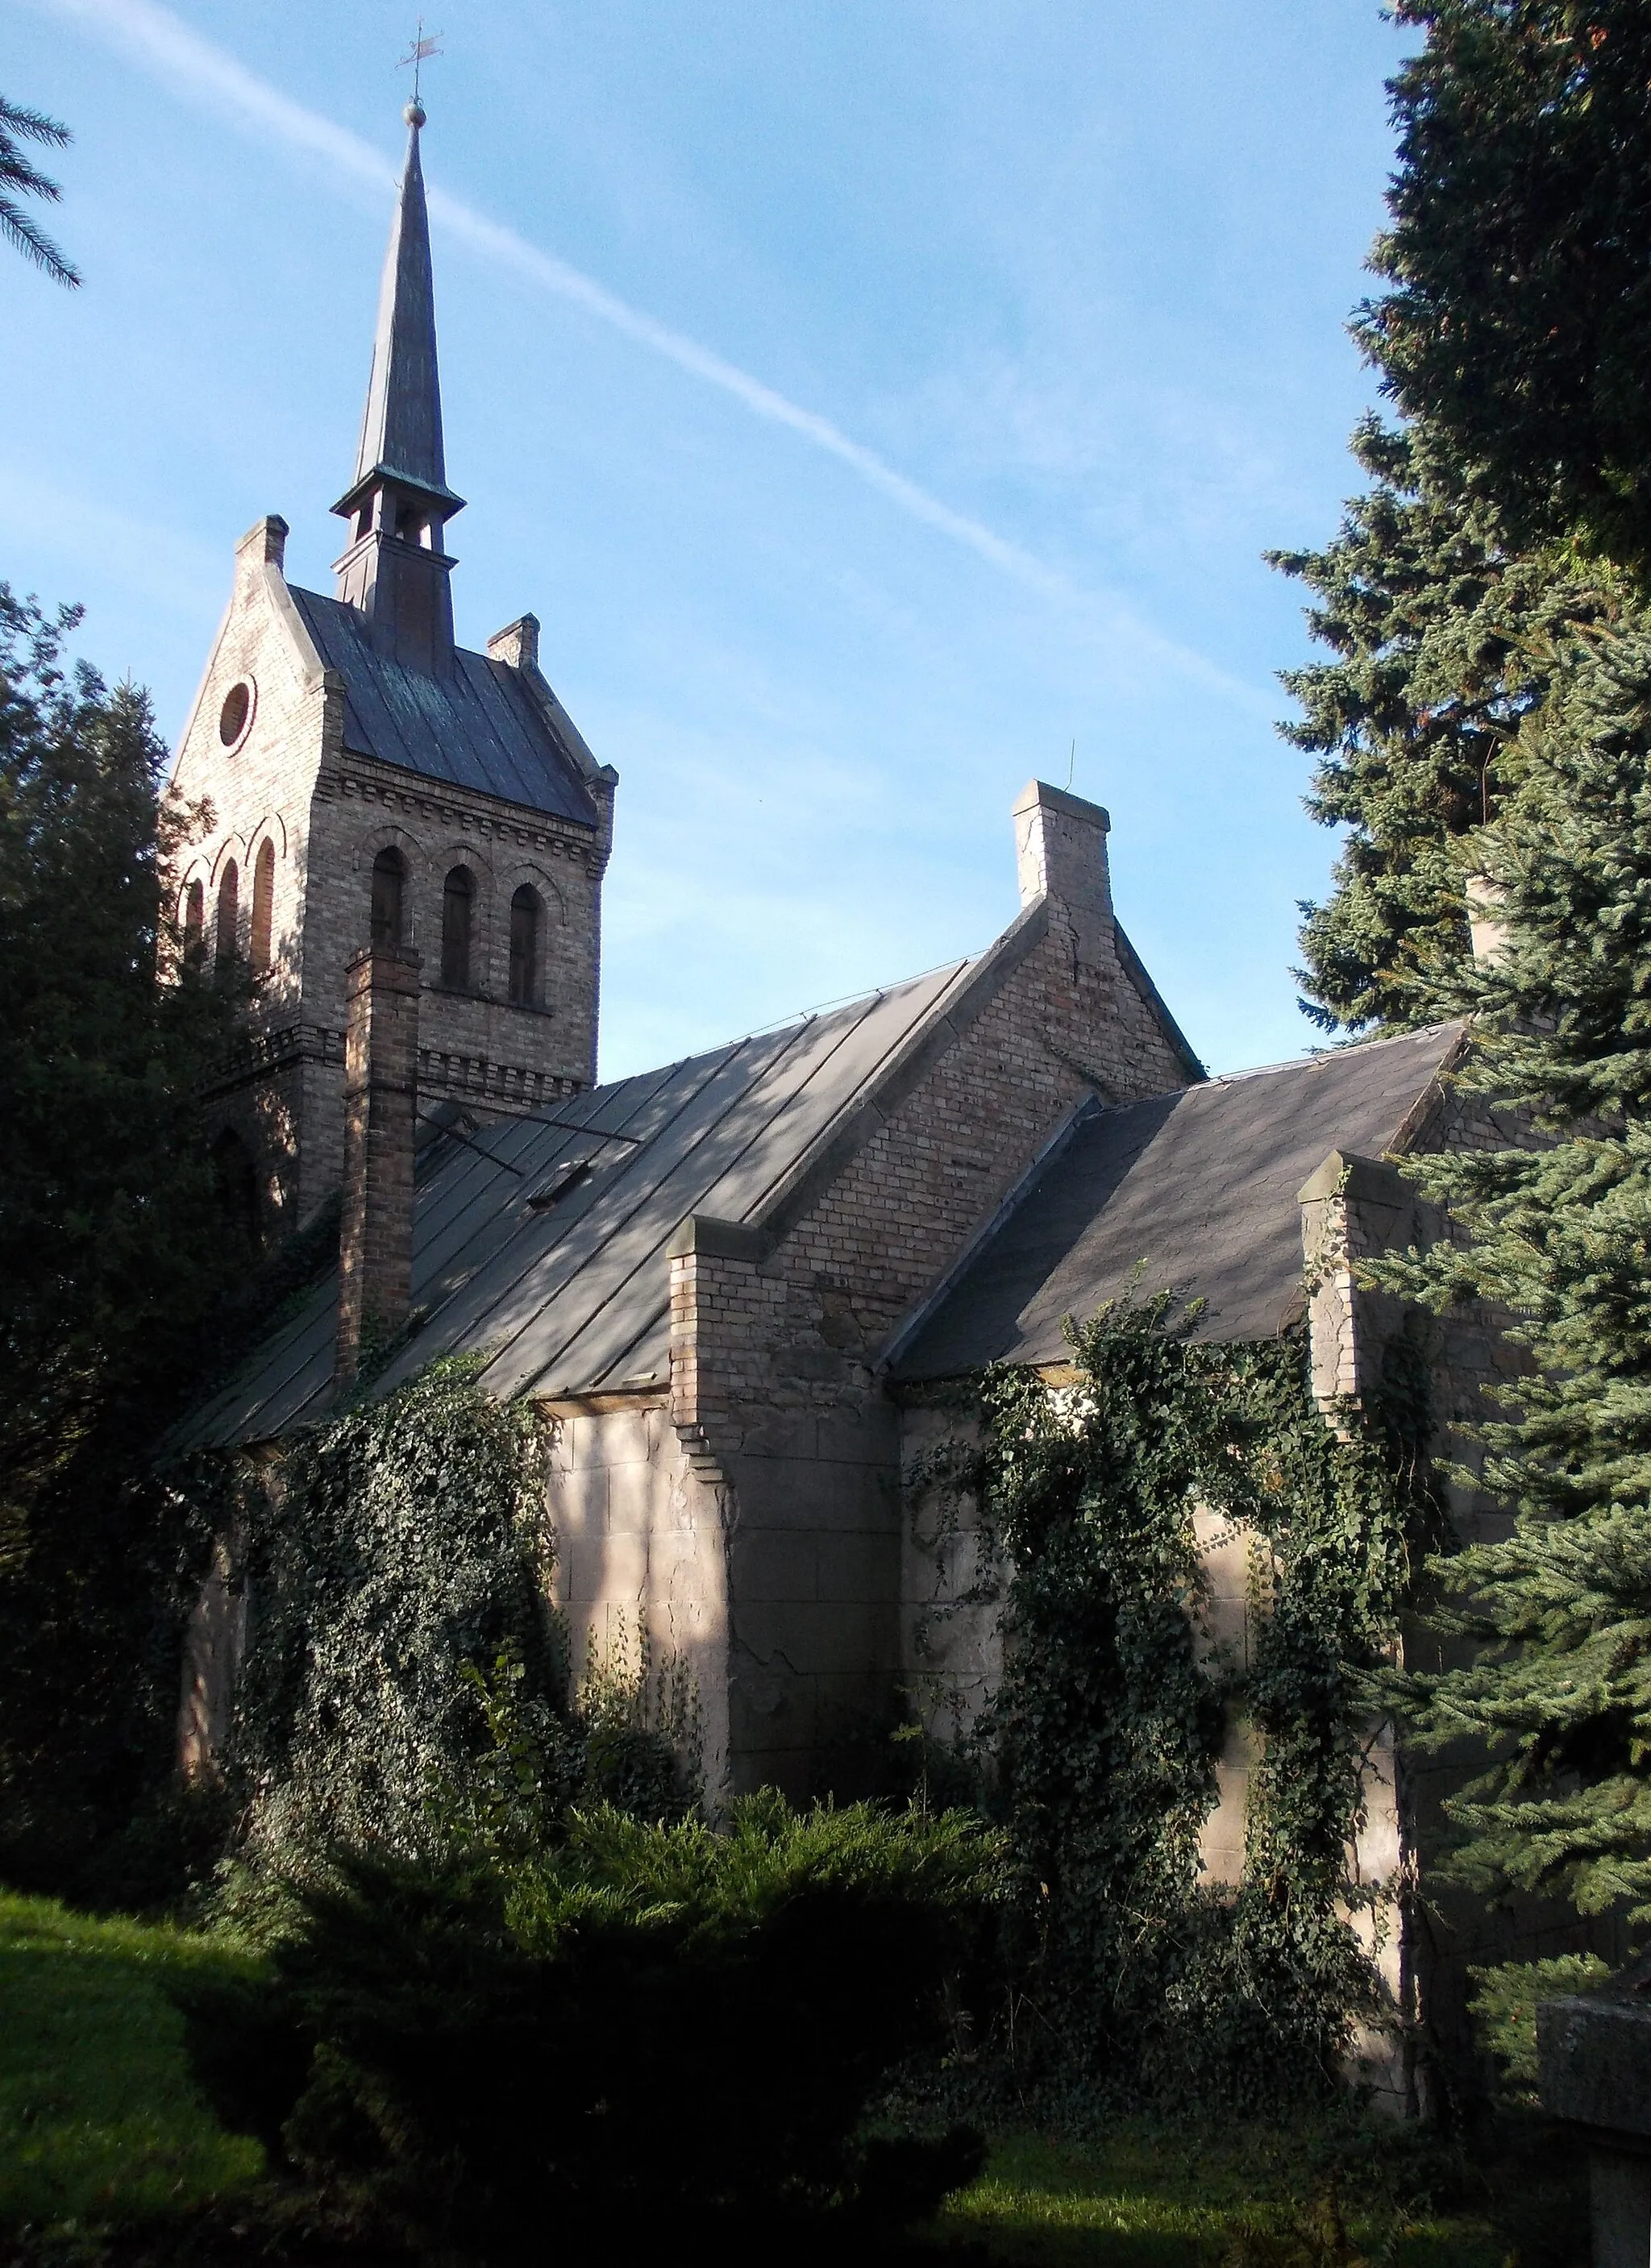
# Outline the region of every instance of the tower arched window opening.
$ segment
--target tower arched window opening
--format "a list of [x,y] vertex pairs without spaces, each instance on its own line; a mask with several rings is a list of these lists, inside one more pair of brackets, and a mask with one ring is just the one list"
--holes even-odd
[[216,933],[216,960],[221,969],[233,966],[239,953],[239,873],[236,862],[231,859],[224,868],[217,891]]
[[255,972],[268,971],[272,961],[273,900],[275,881],[275,850],[273,843],[266,840],[261,848],[254,866],[250,935],[251,964]]
[[198,965],[203,953],[205,920],[203,884],[197,879],[191,881],[185,891],[183,907],[183,954],[186,965]]
[[539,1003],[542,901],[532,886],[523,885],[515,891],[511,902],[510,933],[509,1001],[515,1005],[535,1005]]
[[403,943],[403,915],[407,865],[400,851],[392,847],[380,850],[374,859],[372,876],[371,942],[374,946]]
[[475,883],[469,869],[459,865],[449,871],[444,881],[441,963],[441,983],[446,986],[461,990],[471,989],[472,947]]

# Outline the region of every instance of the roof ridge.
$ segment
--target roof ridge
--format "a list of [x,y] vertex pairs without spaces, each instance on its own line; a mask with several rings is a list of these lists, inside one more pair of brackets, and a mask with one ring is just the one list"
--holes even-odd
[[1361,1054],[1459,1031],[1463,1028],[1463,1020],[1452,1019],[1397,1033],[1391,1033],[1353,1040],[1343,1045],[1229,1072],[1211,1074],[1204,1084],[1212,1088],[1293,1071],[1316,1069]]

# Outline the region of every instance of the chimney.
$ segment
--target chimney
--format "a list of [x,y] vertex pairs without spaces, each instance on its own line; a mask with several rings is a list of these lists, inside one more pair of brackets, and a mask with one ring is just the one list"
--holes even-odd
[[538,666],[541,624],[537,617],[528,612],[490,637],[487,642],[487,652],[490,659],[519,669],[536,669]]
[[1471,948],[1475,961],[1483,966],[1496,966],[1506,959],[1507,932],[1502,916],[1506,892],[1502,884],[1483,872],[1468,875],[1465,887]]
[[1112,943],[1113,917],[1106,843],[1110,818],[1103,808],[1037,780],[1025,787],[1013,807],[1021,901],[1024,909],[1045,895],[1065,909],[1072,924],[1080,958],[1091,966],[1102,962]]
[[409,1310],[418,1038],[420,955],[405,946],[380,945],[365,948],[348,964],[344,1097],[345,1132],[340,1248],[340,1287],[335,1381],[340,1388],[353,1383],[359,1367],[364,1334],[391,1336],[403,1326]]
[[236,577],[238,585],[252,585],[264,567],[271,567],[279,577],[284,575],[284,549],[289,530],[287,522],[278,515],[270,514],[260,519],[240,538],[236,547]]

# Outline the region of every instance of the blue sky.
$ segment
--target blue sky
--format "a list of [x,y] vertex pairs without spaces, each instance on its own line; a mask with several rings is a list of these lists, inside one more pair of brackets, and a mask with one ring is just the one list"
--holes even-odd
[[[1289,981],[1298,900],[1322,892],[1334,844],[1300,812],[1306,762],[1277,735],[1278,672],[1307,652],[1299,593],[1262,563],[1264,548],[1324,540],[1355,477],[1344,445],[1373,387],[1345,335],[1392,156],[1382,85],[1402,50],[1370,0],[448,0],[424,86],[450,478],[471,504],[452,530],[460,637],[471,644],[528,608],[542,617],[546,671],[622,789],[606,909],[603,1073],[620,1074],[980,948],[1014,913],[1010,804],[1034,773],[1106,803],[1119,913],[1196,1048],[1219,1071],[1296,1054],[1313,1042]],[[0,89],[72,123],[55,230],[87,279],[73,296],[0,258],[0,577],[87,608],[81,650],[151,686],[167,736],[181,726],[227,592],[233,539],[265,511],[289,519],[291,579],[328,590],[339,526],[327,512],[351,470],[401,124],[410,16],[386,0],[0,0]]]

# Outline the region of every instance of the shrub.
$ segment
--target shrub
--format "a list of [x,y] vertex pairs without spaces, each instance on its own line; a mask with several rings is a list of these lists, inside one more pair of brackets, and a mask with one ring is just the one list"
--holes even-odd
[[[306,2179],[352,2199],[373,2223],[484,2255],[514,2250],[554,2225],[603,2231],[686,2208],[740,2223],[792,2216],[888,2226],[926,2211],[978,2169],[979,2145],[959,2131],[936,2145],[860,2133],[878,2080],[900,2059],[943,2040],[945,1980],[968,1961],[999,1885],[998,1843],[967,1815],[897,1814],[866,1804],[797,1814],[770,1793],[737,1804],[723,1834],[691,1822],[647,1824],[607,1806],[566,1815],[558,1838],[527,1855],[462,1848],[443,1859],[350,1850],[291,1889],[293,1917],[262,1990],[192,1994],[188,2012],[196,2071],[227,2119],[256,2122]],[[294,2100],[247,2102],[243,2073],[299,2068],[273,2042],[281,2032],[306,2049]]]

